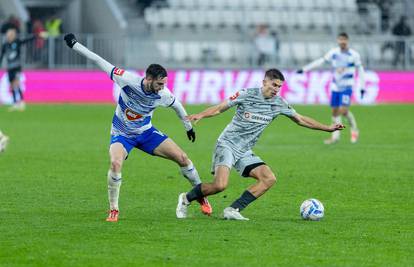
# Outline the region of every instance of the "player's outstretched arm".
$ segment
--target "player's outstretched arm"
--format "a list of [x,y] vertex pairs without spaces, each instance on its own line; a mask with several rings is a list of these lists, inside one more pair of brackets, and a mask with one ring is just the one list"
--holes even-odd
[[95,64],[109,75],[111,75],[112,69],[113,71],[114,66],[98,55],[94,53],[81,44],[77,41],[75,35],[71,33],[64,35],[64,41],[65,39],[67,45],[71,48],[78,52],[80,54],[86,57],[95,63]]
[[316,130],[319,130],[328,132],[332,132],[337,130],[341,130],[345,128],[345,126],[341,124],[336,124],[328,125],[330,126],[321,123],[309,117],[304,116],[297,113],[294,116],[290,117],[291,119],[299,125],[305,127]]
[[365,72],[364,68],[361,63],[358,68],[359,82],[359,87],[361,95],[361,98],[363,98],[366,91],[365,90]]
[[196,138],[196,136],[191,123],[187,118],[187,113],[180,101],[179,102],[176,98],[173,103],[170,107],[173,108],[177,115],[182,121],[187,132],[187,136],[190,141],[194,142]]
[[297,73],[301,73],[310,71],[311,70],[319,67],[323,65],[325,61],[324,57],[317,59],[313,61],[307,65],[298,70],[297,69]]
[[225,111],[231,107],[228,105],[228,101],[225,101],[219,104],[208,108],[200,113],[187,116],[187,118],[188,120],[193,122],[196,123],[200,120],[204,118],[211,117],[215,116]]

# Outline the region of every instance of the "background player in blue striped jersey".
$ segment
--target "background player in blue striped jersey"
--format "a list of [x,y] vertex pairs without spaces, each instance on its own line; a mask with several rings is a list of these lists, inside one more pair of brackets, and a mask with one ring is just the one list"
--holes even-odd
[[[324,57],[318,59],[298,70],[298,73],[306,72],[323,65],[326,62],[330,63],[334,70],[333,80],[330,87],[332,93],[331,95],[332,119],[334,123],[341,123],[341,116],[344,116],[348,121],[350,125],[351,135],[351,142],[356,143],[359,136],[359,132],[355,118],[353,114],[349,109],[351,102],[351,98],[355,81],[355,69],[358,68],[359,80],[359,88],[361,92],[361,98],[365,94],[365,74],[359,53],[349,47],[349,36],[345,33],[340,33],[337,38],[338,47],[332,49],[325,54]],[[325,140],[325,144],[331,144],[339,141],[340,135],[340,131],[335,131],[329,139]]]
[[[111,164],[108,174],[108,194],[110,210],[107,221],[117,221],[119,212],[118,199],[122,179],[121,172],[122,166],[130,151],[135,147],[149,154],[169,159],[177,163],[181,168],[181,173],[195,186],[201,183],[198,172],[191,161],[179,146],[164,134],[151,125],[151,119],[154,109],[159,106],[173,108],[183,123],[189,139],[193,142],[195,141],[195,133],[190,122],[186,118],[187,113],[180,102],[175,98],[165,86],[167,82],[167,72],[161,65],[152,64],[147,68],[145,77],[117,68],[79,43],[73,34],[67,34],[64,38],[68,46],[95,63],[111,77],[121,88],[120,95],[112,122],[111,135],[111,143],[109,151]],[[205,197],[198,199],[203,213],[210,215],[213,210]]]

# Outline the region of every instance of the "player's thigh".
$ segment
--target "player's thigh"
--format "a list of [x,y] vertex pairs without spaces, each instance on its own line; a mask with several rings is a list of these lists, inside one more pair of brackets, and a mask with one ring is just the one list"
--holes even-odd
[[13,89],[20,86],[20,81],[18,75],[11,81],[11,85]]
[[126,149],[123,145],[123,144],[119,142],[115,142],[110,145],[109,152],[111,163],[113,165],[118,165],[115,167],[122,167],[122,164],[128,155],[128,153]]
[[225,189],[227,186],[231,168],[225,165],[217,165],[215,169],[214,181],[213,182],[221,191]]
[[184,152],[172,139],[168,138],[167,138],[158,146],[153,151],[154,155],[168,159],[174,161],[180,165],[181,166],[186,166],[189,162],[187,155]]
[[347,115],[347,114],[349,110],[349,106],[342,106],[341,108],[340,106],[339,113],[343,115]]
[[217,170],[219,166],[226,166],[230,171],[233,166],[235,162],[235,157],[233,151],[229,148],[225,146],[217,145],[214,152],[212,157],[211,174],[215,175]]
[[269,166],[265,165],[260,165],[250,171],[249,176],[263,182],[268,183],[272,183],[276,182],[276,177],[275,175]]
[[247,150],[241,158],[237,160],[235,164],[235,168],[239,173],[242,177],[252,177],[250,174],[252,170],[262,165],[265,165],[264,161],[258,156],[254,154],[255,153],[251,150]]

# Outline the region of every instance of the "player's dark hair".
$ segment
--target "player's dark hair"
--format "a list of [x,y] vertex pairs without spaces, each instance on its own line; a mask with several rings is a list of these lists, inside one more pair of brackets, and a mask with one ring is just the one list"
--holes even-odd
[[343,37],[347,39],[349,39],[349,37],[347,33],[346,32],[342,32],[338,34],[338,37]]
[[152,78],[156,80],[162,79],[166,77],[167,77],[167,72],[165,68],[158,64],[150,64],[146,70],[146,77]]
[[266,77],[272,80],[274,79],[278,79],[282,81],[286,80],[285,79],[284,76],[280,70],[276,69],[270,69],[265,72],[265,79]]

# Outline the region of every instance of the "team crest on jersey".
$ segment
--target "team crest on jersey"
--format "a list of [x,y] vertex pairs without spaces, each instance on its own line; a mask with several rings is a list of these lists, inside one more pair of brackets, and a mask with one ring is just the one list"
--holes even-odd
[[239,97],[240,93],[238,92],[237,92],[229,98],[232,102],[233,101]]
[[120,76],[122,76],[124,74],[125,70],[119,68],[115,68],[113,72],[113,74]]
[[130,121],[134,121],[139,119],[142,118],[142,115],[135,112],[128,108],[125,110],[125,114],[128,120]]

